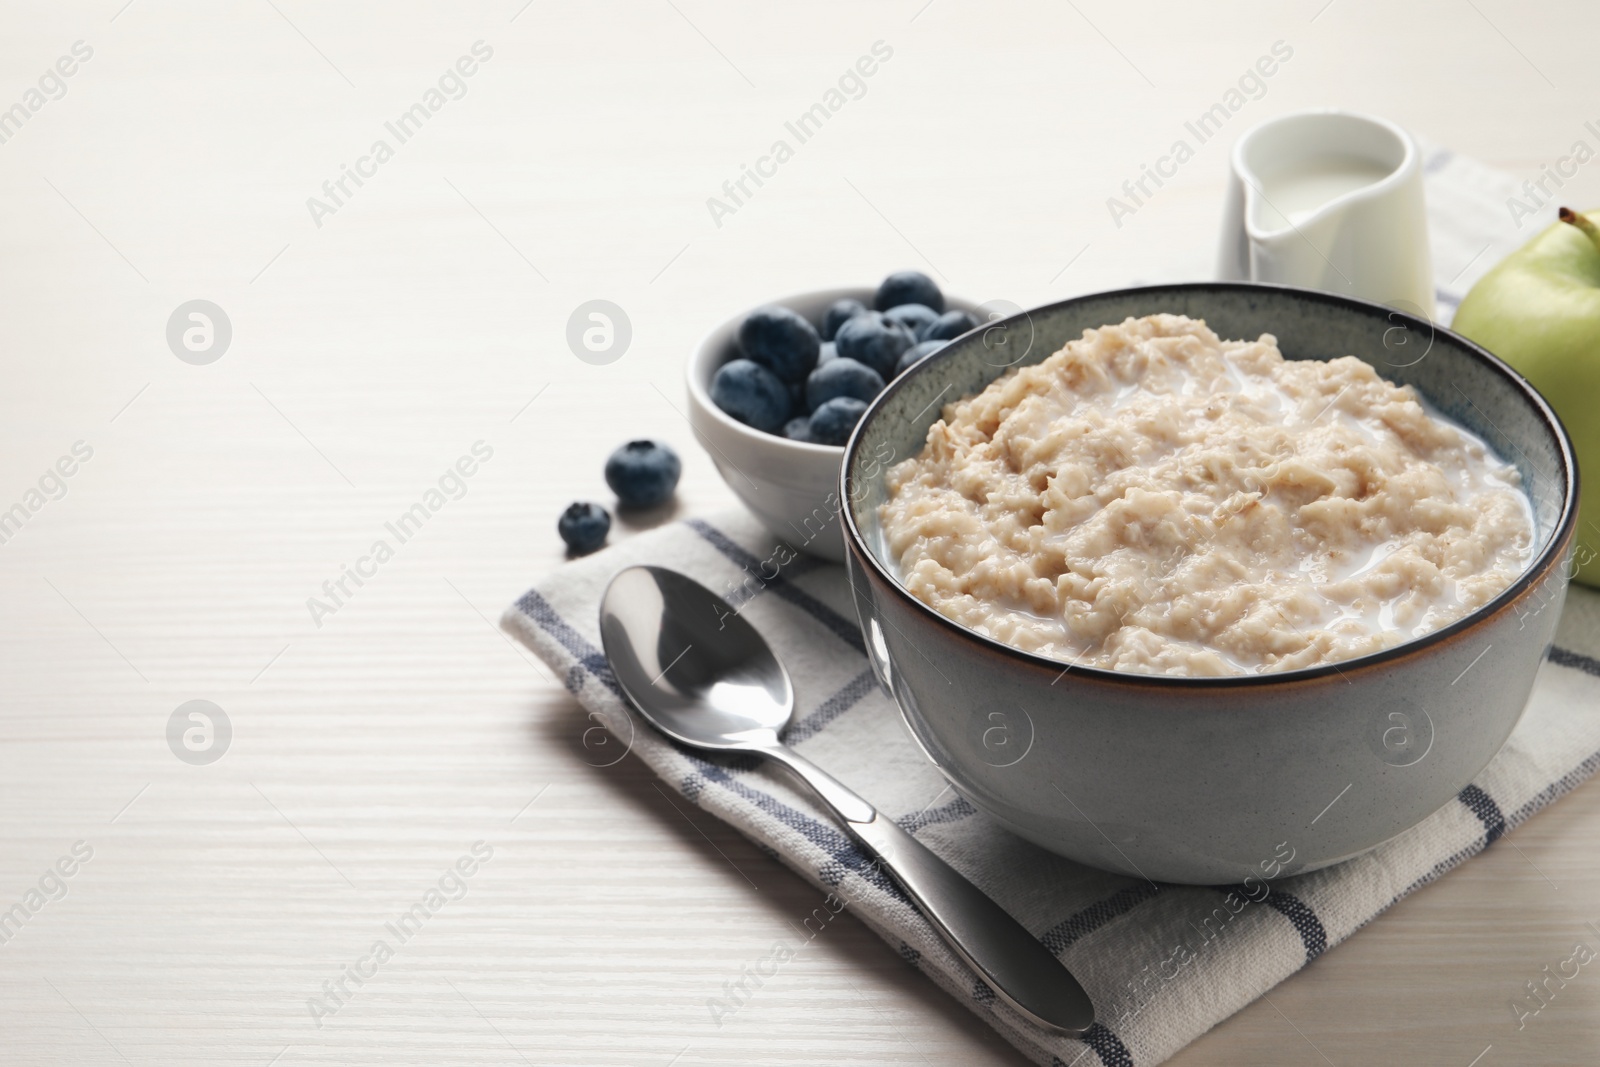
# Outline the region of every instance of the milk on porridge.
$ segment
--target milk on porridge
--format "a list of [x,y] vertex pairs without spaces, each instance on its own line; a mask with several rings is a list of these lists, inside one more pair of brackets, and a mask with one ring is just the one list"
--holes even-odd
[[976,395],[945,406],[921,453],[891,469],[880,523],[905,587],[944,615],[996,640],[1063,662],[1133,672],[1190,676],[1275,672],[1334,662],[1384,649],[1445,626],[1496,596],[1525,568],[1534,550],[1532,513],[1516,472],[1473,435],[1425,410],[1412,388],[1394,386],[1354,356],[1325,361],[1285,360],[1271,334],[1254,341],[1221,341],[1202,320],[1155,315],[1093,330],[1037,365],[1009,372]]

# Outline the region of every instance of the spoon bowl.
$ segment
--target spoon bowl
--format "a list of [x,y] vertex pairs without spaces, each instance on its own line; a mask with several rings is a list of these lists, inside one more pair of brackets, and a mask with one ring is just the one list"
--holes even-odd
[[660,731],[687,745],[722,750],[774,745],[793,713],[794,697],[790,676],[760,634],[724,601],[693,579],[665,568],[642,566],[622,570],[610,584],[601,607],[601,637],[615,678],[628,698]]

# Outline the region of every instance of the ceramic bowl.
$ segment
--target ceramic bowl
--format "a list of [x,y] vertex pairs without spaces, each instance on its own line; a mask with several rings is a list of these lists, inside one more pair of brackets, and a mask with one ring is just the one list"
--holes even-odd
[[[751,428],[719,410],[709,397],[710,382],[717,369],[737,356],[736,331],[752,307],[716,327],[701,341],[686,367],[689,418],[694,434],[729,487],[775,536],[806,553],[836,562],[844,559],[844,544],[840,533],[838,483],[844,447],[804,443]],[[818,325],[826,308],[839,299],[854,298],[871,308],[875,288],[853,287],[809,292],[767,302],[790,308]],[[946,295],[946,307],[980,314],[976,304]]]
[[1388,308],[1322,292],[1248,283],[1200,283],[1132,289],[1066,300],[993,324],[1031,342],[1009,348],[1035,364],[1089,328],[1162,311],[1202,318],[1223,338],[1250,338],[1272,332],[1288,358],[1360,357],[1396,383],[1411,384],[1444,415],[1478,434],[1519,470],[1532,502],[1538,548],[1527,570],[1493,601],[1447,627],[1382,652],[1314,668],[1238,677],[1174,678],[1073,666],[1014,649],[951,621],[908,593],[898,580],[877,520],[889,464],[918,452],[943,403],[977,392],[1008,369],[971,333],[899,377],[870,407],[847,446],[840,487],[850,577],[873,668],[898,701],[912,735],[959,792],[1002,825],[1060,855],[1107,870],[1160,881],[1220,884],[1316,869],[1372,849],[1458,798],[1481,811],[1470,783],[1498,751],[1521,717],[1553,635],[1567,584],[1575,521],[1576,467],[1567,435],[1546,402],[1507,365],[1458,334]]

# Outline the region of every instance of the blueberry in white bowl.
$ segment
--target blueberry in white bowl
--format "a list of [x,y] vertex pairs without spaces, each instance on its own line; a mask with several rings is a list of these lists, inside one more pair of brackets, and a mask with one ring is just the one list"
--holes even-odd
[[865,313],[868,309],[861,301],[853,298],[843,298],[832,303],[823,314],[820,334],[823,341],[832,341],[843,324],[851,318]]
[[900,271],[888,275],[880,285],[874,297],[872,306],[879,311],[885,311],[903,304],[923,304],[939,314],[945,310],[945,300],[939,287],[927,275],[917,271]]
[[940,318],[940,314],[926,305],[913,303],[899,305],[883,312],[885,319],[895,322],[909,329],[914,337],[922,338],[926,331]]
[[868,407],[867,403],[856,398],[841,396],[826,401],[811,415],[810,422],[811,433],[818,442],[831,445],[843,445],[849,438],[851,432]]
[[873,369],[886,381],[893,377],[895,367],[902,353],[914,346],[916,342],[914,334],[904,326],[877,312],[870,312],[847,321],[836,336],[835,343],[840,358],[852,359]]
[[717,408],[742,423],[768,433],[776,433],[790,417],[791,399],[787,386],[766,368],[749,359],[733,359],[717,369],[710,383],[710,398]]
[[786,307],[770,305],[758,309],[746,317],[739,330],[739,347],[748,359],[763,366],[785,382],[802,382],[816,364],[821,341],[815,327],[798,313]]
[[816,368],[807,379],[805,397],[808,411],[814,412],[829,400],[846,395],[868,403],[884,388],[884,379],[874,370],[852,359],[839,358]]
[[938,316],[919,332],[919,337],[925,341],[935,340],[942,341],[949,341],[978,326],[977,318],[967,311],[952,309]]

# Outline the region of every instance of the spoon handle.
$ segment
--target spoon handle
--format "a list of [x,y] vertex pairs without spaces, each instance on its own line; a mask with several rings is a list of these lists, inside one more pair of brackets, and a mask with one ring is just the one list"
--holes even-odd
[[1079,1037],[1094,1024],[1094,1010],[1090,998],[1066,967],[1006,911],[941,858],[843,784],[787,746],[763,747],[762,753],[789,768],[817,793],[906,893],[955,952],[1011,1007],[1038,1026]]

